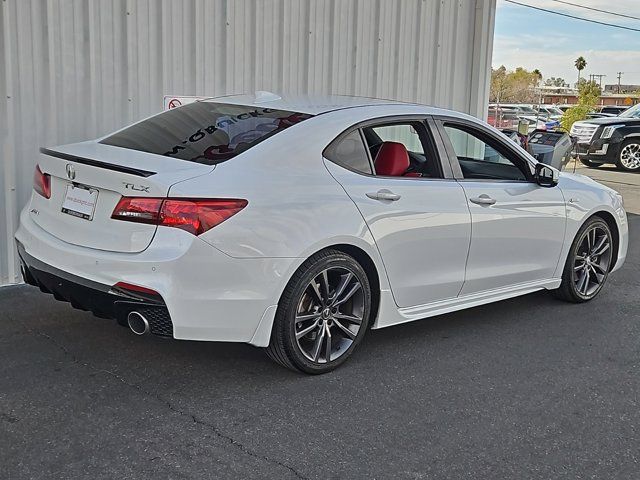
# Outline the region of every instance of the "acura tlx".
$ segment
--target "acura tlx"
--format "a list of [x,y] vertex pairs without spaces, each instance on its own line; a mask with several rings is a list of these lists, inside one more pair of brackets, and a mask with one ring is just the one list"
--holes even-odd
[[539,162],[497,130],[466,114],[414,104],[345,96],[289,96],[260,92],[254,95],[230,96],[196,102],[155,115],[100,139],[41,150],[35,169],[32,198],[21,214],[16,240],[25,282],[100,317],[115,319],[137,334],[152,334],[187,340],[242,342],[265,348],[269,356],[287,368],[320,374],[336,368],[350,356],[368,329],[386,327],[546,289],[567,302],[585,302],[597,296],[608,278],[626,259],[629,227],[620,194],[583,176],[565,173]]

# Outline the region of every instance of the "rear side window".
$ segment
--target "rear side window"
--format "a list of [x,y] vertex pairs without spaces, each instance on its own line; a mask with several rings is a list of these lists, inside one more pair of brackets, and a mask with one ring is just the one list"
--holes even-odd
[[228,160],[245,151],[273,135],[312,116],[307,114],[261,107],[226,104],[210,102],[196,102],[158,115],[131,126],[102,140],[100,143],[211,165]]
[[395,124],[391,125],[373,126],[372,128],[373,131],[382,142],[398,142],[403,144],[409,152],[413,152],[424,155],[424,150],[416,128],[409,124]]
[[344,167],[361,173],[372,174],[372,169],[366,149],[359,130],[355,129],[344,137],[339,138],[326,149],[324,153],[325,157],[335,163]]

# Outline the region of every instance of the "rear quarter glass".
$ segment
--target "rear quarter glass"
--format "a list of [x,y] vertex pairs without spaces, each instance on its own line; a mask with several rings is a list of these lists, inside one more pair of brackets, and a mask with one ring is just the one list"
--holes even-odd
[[248,106],[208,102],[196,102],[163,113],[142,121],[103,139],[100,143],[210,165],[218,164],[234,157],[273,135],[312,116],[308,114],[274,109],[260,106]]

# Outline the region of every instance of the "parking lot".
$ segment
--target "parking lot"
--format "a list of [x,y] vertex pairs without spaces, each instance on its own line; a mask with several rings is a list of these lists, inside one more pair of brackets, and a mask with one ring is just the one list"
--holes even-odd
[[[170,341],[152,336],[138,337],[111,321],[97,319],[24,285],[0,288],[0,477],[5,478],[436,478],[636,478],[640,456],[640,348],[640,274],[640,243],[632,241],[626,266],[611,277],[601,296],[587,305],[563,304],[544,292],[370,333],[352,359],[336,372],[316,378],[297,374],[274,365],[260,350],[244,345]],[[640,176],[621,173],[606,167],[593,171],[577,167],[577,171],[599,178],[623,193],[628,210],[640,215]],[[631,238],[640,238],[640,216],[630,215]]]

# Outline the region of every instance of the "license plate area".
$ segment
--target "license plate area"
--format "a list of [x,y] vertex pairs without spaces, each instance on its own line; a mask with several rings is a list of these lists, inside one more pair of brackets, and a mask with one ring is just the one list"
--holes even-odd
[[84,185],[71,183],[67,186],[61,210],[63,213],[90,221],[93,219],[98,195],[98,189]]

